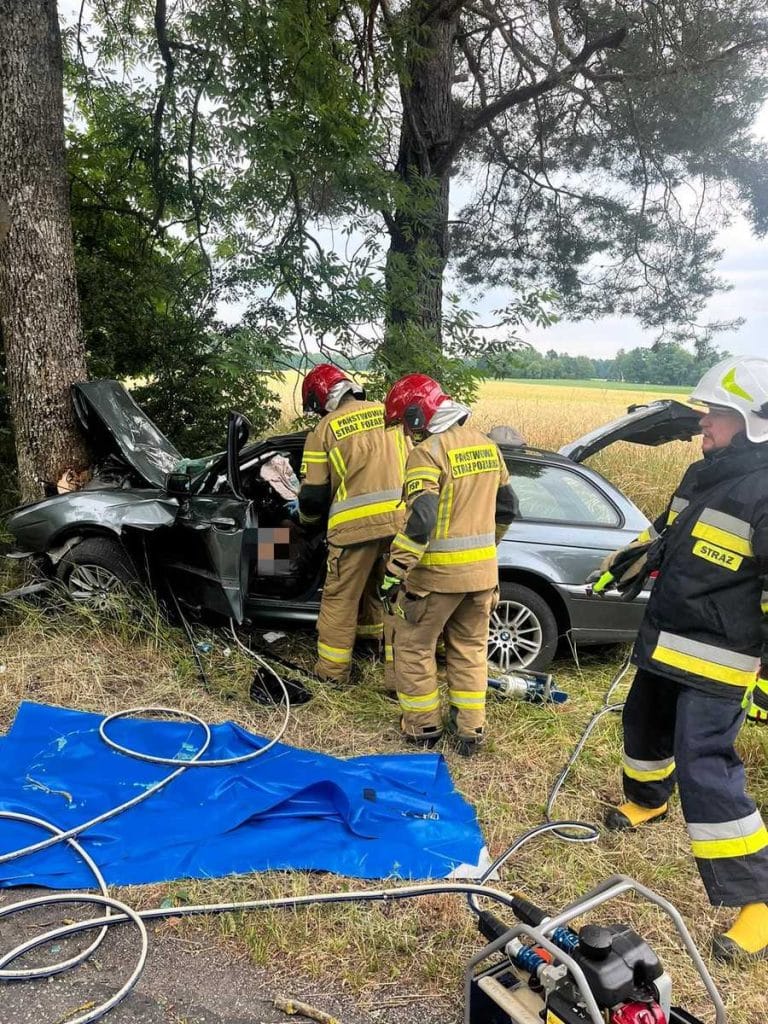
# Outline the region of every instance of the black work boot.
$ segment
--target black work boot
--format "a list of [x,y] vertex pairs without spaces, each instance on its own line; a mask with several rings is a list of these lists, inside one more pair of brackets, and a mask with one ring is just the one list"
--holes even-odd
[[438,726],[426,726],[418,728],[416,732],[412,733],[404,730],[402,719],[400,725],[402,736],[408,744],[426,749],[432,749],[442,737],[442,728]]
[[455,738],[455,744],[457,752],[460,756],[469,757],[476,755],[480,750],[485,741],[484,729],[478,727],[473,735],[461,735],[457,734]]

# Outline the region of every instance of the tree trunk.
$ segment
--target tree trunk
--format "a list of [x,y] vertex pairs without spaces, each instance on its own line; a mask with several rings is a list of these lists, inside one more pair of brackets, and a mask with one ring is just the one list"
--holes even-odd
[[386,267],[386,279],[388,302],[387,328],[382,355],[391,368],[399,372],[413,367],[414,341],[428,366],[429,351],[441,351],[442,283],[448,255],[449,169],[440,158],[452,137],[452,90],[454,71],[454,49],[458,14],[445,17],[434,15],[422,25],[423,33],[418,42],[418,54],[411,58],[408,78],[401,88],[403,107],[397,173],[407,187],[406,198],[389,222],[390,244]]
[[62,59],[56,0],[0,0],[0,197],[10,209],[10,225],[4,238],[0,238],[0,321],[5,346],[9,402],[15,433],[21,496],[27,501],[44,495],[44,482],[55,482],[66,467],[82,468],[87,462],[87,454],[75,423],[70,397],[70,384],[86,378],[85,348],[81,334],[64,147]]

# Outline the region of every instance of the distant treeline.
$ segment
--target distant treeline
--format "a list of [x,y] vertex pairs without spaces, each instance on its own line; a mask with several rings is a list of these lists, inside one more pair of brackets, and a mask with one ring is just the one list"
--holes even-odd
[[490,355],[479,360],[478,369],[495,378],[550,379],[599,379],[644,384],[692,386],[699,380],[703,372],[726,354],[713,348],[702,354],[698,354],[670,341],[651,348],[638,347],[627,351],[620,349],[614,358],[609,359],[574,356],[550,350],[543,354],[533,348]]

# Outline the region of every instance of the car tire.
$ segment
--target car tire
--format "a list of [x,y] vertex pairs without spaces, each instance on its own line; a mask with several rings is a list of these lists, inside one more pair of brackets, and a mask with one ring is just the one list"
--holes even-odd
[[530,588],[520,584],[501,581],[500,586],[500,600],[498,606],[491,616],[489,633],[488,662],[499,672],[511,672],[523,668],[534,671],[546,670],[555,657],[558,644],[558,627],[556,618],[550,606],[542,596]]
[[107,537],[94,536],[86,538],[67,551],[56,567],[56,577],[64,586],[68,597],[74,602],[97,612],[107,612],[116,605],[116,601],[138,582],[138,573],[127,551],[119,541]]

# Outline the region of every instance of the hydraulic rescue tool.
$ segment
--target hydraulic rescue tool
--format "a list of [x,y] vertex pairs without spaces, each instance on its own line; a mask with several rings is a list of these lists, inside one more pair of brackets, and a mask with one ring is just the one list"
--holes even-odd
[[504,674],[497,677],[488,679],[488,688],[501,697],[518,699],[537,704],[546,703],[563,704],[568,698],[568,694],[561,690],[554,688],[552,676],[548,674],[519,669],[512,673]]
[[628,924],[585,924],[574,930],[570,923],[618,896],[632,892],[659,907],[670,917],[700,976],[715,1008],[717,1024],[727,1021],[722,1000],[678,911],[662,897],[625,876],[612,876],[554,918],[523,898],[513,897],[512,908],[521,923],[509,928],[490,911],[479,911],[478,930],[492,941],[471,960],[465,974],[465,1024],[666,1024],[703,1024],[697,1017],[672,1004],[672,982],[652,948]]

